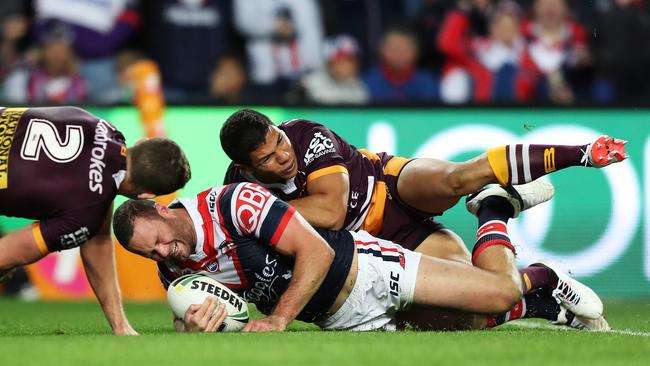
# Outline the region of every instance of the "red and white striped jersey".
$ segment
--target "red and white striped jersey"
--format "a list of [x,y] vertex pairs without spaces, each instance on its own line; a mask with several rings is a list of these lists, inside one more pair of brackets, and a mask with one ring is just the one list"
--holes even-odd
[[[255,303],[260,310],[269,313],[289,284],[293,271],[293,258],[282,255],[274,249],[295,211],[285,202],[274,196],[266,189],[254,183],[240,183],[211,188],[200,193],[194,198],[177,200],[171,204],[171,208],[185,208],[193,221],[197,239],[194,252],[186,261],[180,262],[167,261],[158,263],[159,275],[165,287],[181,275],[191,273],[207,275],[234,290],[247,301]],[[353,255],[354,242],[349,232],[318,231],[335,251],[335,258],[321,287],[297,319],[310,321],[327,311],[340,291],[348,274]]]

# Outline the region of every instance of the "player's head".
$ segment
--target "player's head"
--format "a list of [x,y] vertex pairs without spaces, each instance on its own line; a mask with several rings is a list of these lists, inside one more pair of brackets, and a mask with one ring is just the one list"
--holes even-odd
[[178,215],[177,211],[148,200],[128,200],[118,207],[113,216],[113,231],[120,244],[126,249],[134,253],[157,261],[170,260],[185,260],[193,253],[194,244],[193,224],[188,216]]
[[172,193],[183,187],[191,177],[191,172],[189,163],[180,146],[170,139],[162,138],[152,138],[141,141],[129,149],[127,171],[128,169],[127,177],[133,189],[140,193],[149,193],[155,195],[160,195]]
[[297,175],[297,165],[295,153],[288,138],[283,131],[276,127],[266,115],[249,109],[244,109],[232,114],[227,120],[220,131],[220,139],[223,150],[235,164],[255,175],[259,180],[270,183],[289,179]]

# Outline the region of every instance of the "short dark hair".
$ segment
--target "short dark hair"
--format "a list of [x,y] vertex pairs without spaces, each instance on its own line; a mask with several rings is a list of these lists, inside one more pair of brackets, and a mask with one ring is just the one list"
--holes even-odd
[[383,44],[389,36],[395,34],[408,38],[417,46],[419,44],[417,34],[411,26],[407,24],[402,22],[398,22],[391,25],[385,30],[381,37],[381,43]]
[[137,144],[129,149],[130,166],[129,169],[129,178],[137,188],[141,189],[148,193],[159,195],[172,193],[179,189],[184,187],[191,177],[191,171],[189,163],[184,153],[178,144],[171,140],[166,138],[151,138]]
[[250,165],[250,153],[264,143],[269,128],[275,124],[265,115],[259,112],[249,109],[242,109],[232,114],[226,121],[222,127],[220,133],[220,141],[223,150],[234,163]]
[[128,245],[132,238],[134,233],[134,222],[136,218],[141,217],[163,220],[155,208],[155,202],[148,200],[139,200],[129,199],[119,206],[113,216],[113,232],[119,243],[128,250]]

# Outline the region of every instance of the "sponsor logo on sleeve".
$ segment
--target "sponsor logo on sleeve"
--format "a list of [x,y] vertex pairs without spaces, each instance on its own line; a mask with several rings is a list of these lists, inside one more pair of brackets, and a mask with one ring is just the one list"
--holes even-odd
[[212,216],[216,213],[217,207],[217,191],[213,190],[207,195],[206,201],[207,199],[208,209]]
[[60,243],[63,250],[77,247],[90,239],[90,233],[87,227],[82,227],[77,230],[71,233],[60,235]]
[[4,189],[8,188],[9,155],[11,148],[15,132],[16,132],[20,118],[26,109],[27,108],[6,108],[0,116],[0,189]]
[[268,209],[275,199],[273,195],[266,189],[258,185],[251,183],[246,183],[241,186],[235,200],[235,213],[237,226],[241,233],[245,235],[251,235],[257,232],[261,224],[268,213]]
[[325,155],[335,153],[336,150],[331,139],[323,135],[322,132],[315,132],[310,142],[307,150],[304,157],[304,162],[306,166],[315,160]]

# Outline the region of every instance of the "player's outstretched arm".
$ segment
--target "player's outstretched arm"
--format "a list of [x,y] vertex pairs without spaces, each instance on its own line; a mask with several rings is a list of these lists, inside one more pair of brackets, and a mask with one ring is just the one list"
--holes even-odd
[[338,230],[342,229],[346,215],[349,192],[349,175],[342,173],[332,173],[315,179],[307,183],[308,196],[290,201],[288,201],[312,226],[334,230]]
[[243,331],[259,332],[264,331],[283,331],[296,317],[309,301],[321,285],[327,273],[334,258],[334,251],[316,231],[298,214],[294,214],[287,225],[275,248],[280,253],[294,258],[294,266],[291,280],[286,290],[279,299],[277,305],[269,316],[255,320],[250,320]]
[[80,252],[87,277],[92,288],[115,335],[139,335],[131,326],[126,316],[123,308],[120,290],[118,284],[115,264],[114,247],[110,231],[110,227],[112,216],[112,204],[99,232],[88,241],[80,246]]

